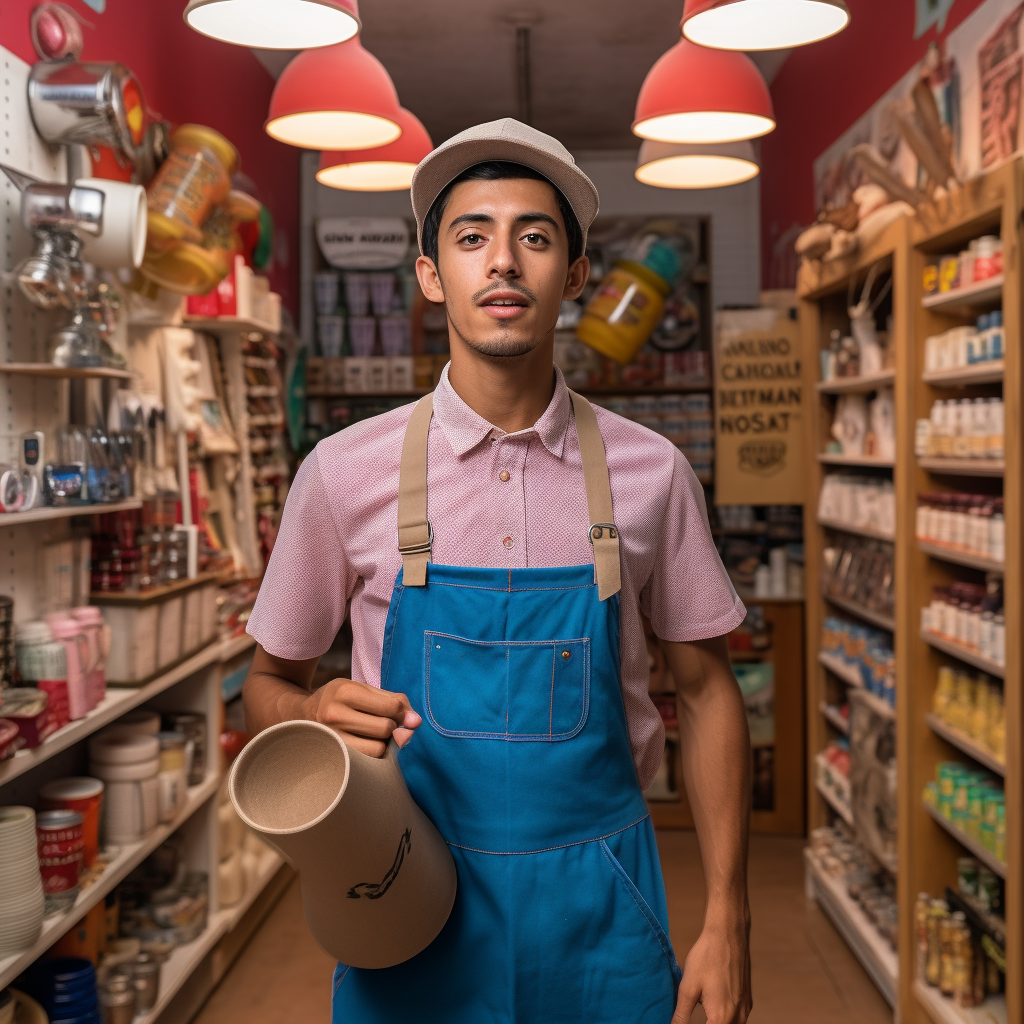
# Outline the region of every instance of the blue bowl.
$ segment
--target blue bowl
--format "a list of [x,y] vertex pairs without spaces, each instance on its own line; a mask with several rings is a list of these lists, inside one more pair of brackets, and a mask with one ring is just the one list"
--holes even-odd
[[43,962],[39,967],[40,974],[51,984],[73,984],[88,978],[95,979],[95,968],[88,959],[67,957]]

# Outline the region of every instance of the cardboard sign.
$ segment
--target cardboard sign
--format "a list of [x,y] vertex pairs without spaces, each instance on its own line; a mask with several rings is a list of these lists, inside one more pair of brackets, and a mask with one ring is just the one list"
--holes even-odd
[[764,308],[749,310],[729,310],[716,313],[715,362],[715,504],[800,504],[804,497],[804,470],[803,463],[805,422],[802,410],[802,388],[799,325],[784,309]]
[[350,270],[372,270],[398,267],[403,261],[410,246],[410,232],[406,219],[399,217],[332,217],[318,219],[316,223],[317,241],[324,257],[332,267]]

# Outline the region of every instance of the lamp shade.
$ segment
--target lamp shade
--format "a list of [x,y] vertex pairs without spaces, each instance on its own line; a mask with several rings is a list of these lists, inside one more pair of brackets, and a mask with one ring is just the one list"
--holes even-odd
[[700,45],[731,50],[756,51],[795,47],[824,39],[844,29],[850,20],[850,13],[844,0],[685,0],[682,28],[685,37]]
[[272,94],[265,131],[275,139],[299,147],[326,150],[357,150],[383,146],[398,139],[402,133],[399,124],[400,105],[394,86],[384,66],[364,49],[357,36],[342,43],[301,52],[284,69]]
[[642,84],[637,101],[632,131],[642,138],[666,142],[695,144],[738,141],[765,135],[776,127],[770,93],[762,75],[751,59],[742,53],[699,46],[684,38],[655,62]]
[[759,160],[753,144],[749,141],[715,144],[685,145],[646,141],[641,145],[635,177],[642,183],[662,188],[697,189],[721,187],[740,183],[754,178],[759,172]]
[[398,121],[403,133],[398,140],[384,146],[366,150],[326,151],[321,153],[317,180],[326,186],[355,191],[392,191],[410,188],[413,173],[417,165],[433,148],[432,141],[422,123],[408,110],[400,108]]
[[189,0],[183,14],[187,24],[201,34],[227,42],[250,47],[272,49],[302,49],[325,46],[342,42],[356,35],[360,28],[357,0]]

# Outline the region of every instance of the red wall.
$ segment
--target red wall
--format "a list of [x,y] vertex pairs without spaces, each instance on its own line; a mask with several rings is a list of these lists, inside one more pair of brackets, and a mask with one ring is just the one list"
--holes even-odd
[[771,86],[778,127],[762,141],[761,207],[762,213],[762,280],[764,288],[793,286],[793,282],[772,277],[772,256],[775,240],[795,223],[805,227],[814,220],[813,161],[925,55],[928,45],[962,23],[984,0],[955,0],[941,33],[932,28],[915,40],[915,0],[847,0],[853,18],[846,30],[831,39],[793,50]]
[[[131,69],[140,80],[148,107],[173,123],[193,122],[208,125],[228,137],[241,153],[241,169],[256,182],[261,199],[273,215],[278,235],[271,278],[274,289],[282,294],[284,304],[296,313],[298,305],[299,150],[271,140],[262,129],[274,81],[249,50],[209,39],[191,30],[183,21],[184,0],[107,0],[106,11],[100,15],[79,0],[64,1],[95,28],[84,28],[84,60],[119,61]],[[0,0],[0,44],[30,64],[36,61],[28,30],[30,13],[39,0]]]

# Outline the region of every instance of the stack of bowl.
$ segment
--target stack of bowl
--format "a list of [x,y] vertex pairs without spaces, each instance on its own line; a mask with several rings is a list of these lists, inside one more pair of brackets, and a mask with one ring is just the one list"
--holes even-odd
[[95,968],[89,960],[82,958],[60,958],[37,963],[30,972],[35,993],[49,1017],[50,1024],[101,1024]]
[[0,958],[29,949],[37,940],[41,932],[44,913],[44,894],[38,862],[35,813],[31,808],[16,806],[0,807]]
[[114,730],[94,737],[89,743],[90,775],[103,781],[106,788],[102,811],[103,830],[106,842],[117,845],[139,841],[157,826],[159,819],[159,784],[158,780],[160,744],[156,736]]

